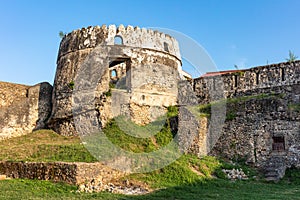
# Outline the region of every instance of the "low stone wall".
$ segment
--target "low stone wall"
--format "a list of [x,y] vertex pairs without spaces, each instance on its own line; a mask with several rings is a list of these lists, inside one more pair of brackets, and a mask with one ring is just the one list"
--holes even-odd
[[85,163],[75,162],[71,163],[65,162],[12,162],[4,161],[0,163],[0,174],[5,175],[9,178],[22,178],[44,180],[50,180],[56,182],[64,182],[70,184],[75,184],[77,185],[89,182],[95,179],[103,183],[107,183],[111,181],[119,178],[125,175],[125,173],[114,170],[100,163]]

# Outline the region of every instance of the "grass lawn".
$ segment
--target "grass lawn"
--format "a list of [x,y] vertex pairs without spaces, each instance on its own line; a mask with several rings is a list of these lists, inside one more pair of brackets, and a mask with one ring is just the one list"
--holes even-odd
[[73,162],[77,161],[86,162],[93,162],[97,160],[93,157],[92,157],[81,142],[79,137],[67,137],[59,135],[53,131],[49,130],[39,130],[27,135],[0,141],[0,160],[5,161],[43,161],[47,162],[54,161],[60,161]]
[[164,189],[158,190],[152,193],[140,196],[130,196],[111,194],[106,192],[86,194],[87,193],[75,193],[76,187],[63,184],[55,184],[47,181],[27,180],[10,180],[0,181],[0,199],[6,200],[11,199],[109,199],[107,200],[116,199],[134,199],[138,200],[155,199],[168,199],[173,200],[178,199],[223,199],[221,200],[227,199],[234,200],[247,199],[251,200],[258,199],[289,199],[293,200],[300,199],[300,184],[289,183],[281,182],[276,184],[274,183],[268,183],[253,181],[239,181],[233,182],[226,180],[219,179],[215,180],[197,182],[193,184],[189,184],[171,187]]

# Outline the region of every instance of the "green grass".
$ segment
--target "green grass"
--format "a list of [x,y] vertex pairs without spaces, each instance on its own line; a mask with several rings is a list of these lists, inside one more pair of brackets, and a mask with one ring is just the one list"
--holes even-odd
[[[67,137],[56,134],[54,131],[48,130],[39,130],[27,135],[0,141],[0,160],[15,161],[42,161],[49,162],[54,161],[77,162],[95,162],[97,161],[89,152],[82,143],[79,137]],[[160,121],[156,121],[146,126],[139,126],[130,121],[126,121],[122,118],[112,119],[103,130],[107,138],[114,144],[125,150],[138,153],[143,152],[150,152],[158,149],[166,145],[172,140],[173,136],[170,126],[170,118],[176,116],[178,112],[177,107],[169,107],[166,119],[161,122]],[[141,134],[149,134],[156,129],[157,133],[150,137],[144,138],[140,138],[129,135],[126,130],[120,129],[120,125],[127,126],[128,130],[133,130]]]
[[217,169],[220,169],[222,165],[216,158],[208,156],[201,159],[197,158],[196,156],[187,154],[183,156],[171,164],[161,169],[152,172],[141,174],[133,174],[124,178],[135,179],[144,182],[151,186],[153,188],[157,188],[174,187],[180,185],[187,184],[191,184],[197,182],[211,179],[213,174],[215,173]]
[[[76,193],[76,186],[59,183],[53,183],[49,181],[29,180],[20,179],[0,181],[0,199],[113,199],[139,199],[143,200],[148,199],[236,199],[300,199],[300,171],[295,169],[287,170],[285,178],[278,183],[268,183],[251,177],[260,177],[258,173],[253,169],[241,163],[229,164],[212,156],[207,156],[200,159],[193,155],[186,154],[177,160],[164,168],[147,173],[132,174],[122,178],[145,183],[156,191],[149,194],[138,196],[130,196],[111,194],[106,192],[96,193]],[[28,135],[6,140],[0,142],[0,160],[31,161],[67,161],[71,162],[75,161],[92,162],[96,161],[85,148],[78,137],[66,137],[59,135],[52,131],[48,130],[41,130]],[[170,127],[170,117],[176,117],[179,110],[175,107],[169,107],[167,116],[168,118],[161,130],[149,138],[139,138],[126,134],[118,125],[117,120],[112,120],[103,131],[112,143],[128,151],[137,152],[150,152],[168,144],[173,137],[173,134]],[[222,169],[232,169],[241,167],[250,179],[246,181],[230,181],[226,179]],[[143,130],[146,127],[140,127],[134,124],[130,124],[130,128]],[[200,108],[203,113],[209,111],[209,106]]]
[[84,194],[76,193],[77,187],[61,183],[53,183],[49,181],[30,180],[20,179],[16,179],[14,180],[8,180],[0,181],[0,199],[6,200],[15,199],[17,200],[22,199],[71,199],[93,199],[97,196],[97,199],[120,199],[120,195],[116,195],[108,193],[103,192],[98,194]]
[[87,193],[75,193],[76,187],[63,184],[55,184],[47,181],[27,180],[12,180],[0,181],[0,199],[6,200],[15,199],[90,199],[127,200],[131,199],[136,200],[162,200],[167,199],[172,200],[176,199],[180,200],[201,199],[218,199],[222,200],[226,199],[237,200],[243,199],[247,200],[274,199],[296,200],[300,198],[300,185],[298,184],[276,183],[278,184],[253,181],[235,181],[235,182],[219,179],[213,179],[211,180],[201,181],[190,184],[184,184],[170,187],[155,191],[149,194],[138,196],[129,196],[113,194],[110,194],[106,192],[86,194]]
[[27,135],[0,141],[0,160],[5,161],[5,160],[10,161],[59,161],[74,162],[78,161],[85,162],[92,162],[97,161],[90,154],[86,149],[82,143],[79,137],[67,137],[56,134],[54,131],[48,130],[39,130]]
[[[119,124],[122,123],[120,118],[117,120],[111,120],[103,131],[112,143],[120,147],[125,150],[137,153],[144,152],[150,152],[158,149],[163,146],[167,144],[172,140],[173,136],[170,127],[170,123],[168,119],[166,122],[166,124],[159,128],[157,133],[153,136],[146,138],[140,138],[129,135],[128,132],[123,130],[119,128]],[[129,126],[131,130],[135,130],[138,133],[143,133],[147,134],[147,127],[143,127],[138,126],[131,122],[126,122]],[[155,130],[155,127],[153,128],[148,127],[149,128]]]

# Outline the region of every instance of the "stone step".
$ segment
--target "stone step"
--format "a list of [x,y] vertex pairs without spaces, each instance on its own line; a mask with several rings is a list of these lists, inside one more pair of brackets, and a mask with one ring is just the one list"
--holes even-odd
[[286,170],[285,162],[285,158],[281,156],[273,156],[268,160],[268,164],[265,167],[265,179],[268,181],[277,181],[284,176],[285,168]]

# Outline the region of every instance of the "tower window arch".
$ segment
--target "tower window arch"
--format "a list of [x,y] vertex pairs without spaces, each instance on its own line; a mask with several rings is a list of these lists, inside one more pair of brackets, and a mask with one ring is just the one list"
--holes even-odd
[[117,35],[114,37],[114,44],[117,45],[123,45],[123,38],[121,36]]
[[169,47],[168,43],[164,42],[164,51],[170,52],[169,51]]
[[111,70],[110,74],[111,78],[116,78],[117,76],[117,72],[114,68],[113,70]]

